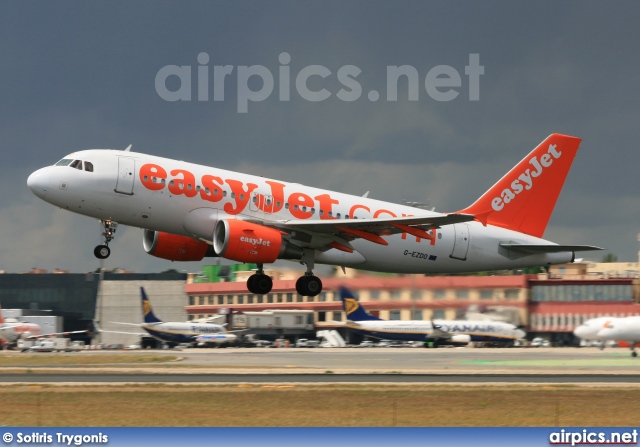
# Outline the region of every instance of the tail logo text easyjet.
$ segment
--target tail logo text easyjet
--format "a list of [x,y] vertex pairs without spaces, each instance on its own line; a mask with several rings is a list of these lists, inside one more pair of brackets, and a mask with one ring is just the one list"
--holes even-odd
[[503,190],[500,196],[493,198],[492,203],[493,210],[497,211],[501,211],[505,205],[509,203],[516,198],[516,196],[526,190],[532,190],[534,179],[540,176],[546,168],[550,167],[556,159],[561,158],[562,152],[557,151],[555,144],[550,144],[547,152],[538,159],[537,155],[532,157],[528,162],[534,169],[528,168],[514,180],[511,185]]

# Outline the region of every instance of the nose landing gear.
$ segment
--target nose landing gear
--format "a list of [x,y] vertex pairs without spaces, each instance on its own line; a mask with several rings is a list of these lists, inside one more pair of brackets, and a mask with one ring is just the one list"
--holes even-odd
[[101,259],[105,259],[109,257],[111,249],[108,246],[109,242],[114,239],[114,234],[117,228],[118,223],[110,220],[100,220],[104,228],[102,235],[104,238],[104,244],[96,246],[94,249],[94,254],[96,258]]

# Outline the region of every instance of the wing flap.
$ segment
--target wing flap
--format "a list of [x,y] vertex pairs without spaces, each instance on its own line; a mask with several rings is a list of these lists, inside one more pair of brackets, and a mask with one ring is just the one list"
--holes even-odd
[[379,236],[396,234],[405,232],[402,228],[403,225],[425,230],[458,223],[473,221],[475,216],[469,214],[451,213],[452,214],[427,216],[416,216],[368,219],[357,219],[309,220],[296,220],[265,222],[265,224],[270,225],[286,230],[288,229],[292,230],[297,229],[301,231],[308,231],[316,233],[333,234],[342,234],[346,233],[339,228],[358,231],[365,231]]

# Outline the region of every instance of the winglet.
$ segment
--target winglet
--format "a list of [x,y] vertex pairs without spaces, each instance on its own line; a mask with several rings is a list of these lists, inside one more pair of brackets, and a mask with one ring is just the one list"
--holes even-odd
[[525,233],[537,237],[542,237],[565,180],[579,147],[581,138],[559,134],[552,134],[541,143],[473,204],[460,212],[472,214],[481,222]]
[[147,323],[161,323],[162,321],[157,318],[153,312],[151,304],[149,300],[143,287],[140,287],[142,300],[142,307],[144,322]]

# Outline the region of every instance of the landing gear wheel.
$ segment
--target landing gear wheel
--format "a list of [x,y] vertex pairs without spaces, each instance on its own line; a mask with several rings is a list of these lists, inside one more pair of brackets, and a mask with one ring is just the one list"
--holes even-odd
[[312,275],[306,275],[299,278],[296,283],[296,289],[297,293],[303,296],[317,296],[322,290],[322,284],[321,280],[317,277]]
[[99,259],[104,259],[108,258],[110,254],[110,250],[108,246],[106,245],[99,245],[95,247],[94,252],[95,257]]
[[269,293],[271,291],[273,284],[272,279],[268,275],[262,274],[253,274],[248,278],[247,283],[247,287],[250,292],[254,294],[260,294],[260,295]]
[[636,351],[632,351],[631,355],[633,356],[631,357],[637,357],[638,355]]
[[108,258],[110,254],[110,250],[108,245],[114,238],[114,234],[116,231],[118,223],[110,220],[101,220],[101,225],[103,228],[102,236],[104,240],[103,244],[95,247],[94,252],[95,257],[99,259],[104,259]]
[[246,285],[247,285],[247,289],[253,294],[255,294],[256,293],[254,284],[257,275],[255,274],[248,277]]

